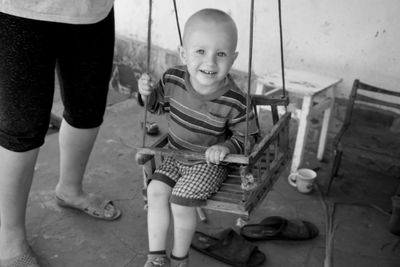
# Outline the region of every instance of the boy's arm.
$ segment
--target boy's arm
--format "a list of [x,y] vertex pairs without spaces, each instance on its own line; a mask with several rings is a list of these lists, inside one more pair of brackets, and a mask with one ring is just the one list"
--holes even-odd
[[[229,121],[229,129],[233,135],[222,144],[230,149],[230,153],[235,154],[240,154],[244,153],[245,149],[245,144],[244,146],[246,131],[246,112],[241,112],[238,116],[234,118]],[[252,110],[249,115],[248,132],[248,139],[247,137],[248,144],[247,144],[250,149],[254,146],[259,129],[258,129],[254,112]]]
[[138,94],[137,99],[140,106],[144,106],[144,98],[147,97],[148,105],[146,109],[152,113],[161,114],[165,113],[164,112],[163,106],[164,100],[163,102],[164,96],[163,83],[161,79],[154,87],[152,90],[151,94],[148,95],[144,97],[143,98],[139,91]]

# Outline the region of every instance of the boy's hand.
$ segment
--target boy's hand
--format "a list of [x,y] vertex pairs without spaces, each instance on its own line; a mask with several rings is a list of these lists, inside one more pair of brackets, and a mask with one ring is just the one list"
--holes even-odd
[[225,157],[230,152],[228,148],[222,145],[215,145],[208,148],[205,153],[205,156],[207,164],[213,163],[214,164],[220,164],[220,163]]
[[138,81],[138,88],[139,92],[142,97],[142,100],[145,100],[147,96],[149,96],[152,92],[154,89],[154,85],[152,81],[150,76],[147,74],[142,74]]

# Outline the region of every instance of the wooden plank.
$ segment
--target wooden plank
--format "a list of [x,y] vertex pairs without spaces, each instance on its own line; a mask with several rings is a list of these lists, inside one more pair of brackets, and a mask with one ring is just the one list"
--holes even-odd
[[218,191],[218,192],[214,194],[209,198],[213,200],[225,201],[231,203],[238,203],[236,204],[242,203],[243,197],[243,190],[241,194],[235,194],[230,192]]
[[359,81],[358,84],[358,90],[363,90],[378,93],[386,95],[397,96],[395,97],[400,97],[400,92],[387,90],[388,89],[378,88],[380,87],[370,85]]
[[249,157],[249,162],[254,163],[262,156],[262,151],[265,151],[269,145],[270,146],[273,142],[278,136],[282,129],[288,125],[291,115],[290,113],[285,113],[280,119],[277,124],[275,124],[269,133],[257,144],[256,145]]
[[219,190],[219,191],[228,192],[235,194],[241,194],[241,195],[243,194],[243,190],[242,190],[240,185],[224,184],[226,183],[222,184]]
[[357,94],[356,101],[354,102],[360,104],[364,103],[367,105],[374,105],[374,107],[379,106],[389,107],[400,110],[400,105],[396,103],[385,101],[370,97],[365,95]]
[[202,206],[203,209],[207,209],[215,211],[226,212],[243,216],[249,216],[249,212],[245,210],[243,205],[232,203],[217,201],[210,199],[209,199],[206,206]]
[[[334,77],[329,77],[324,75],[302,70],[289,69],[285,69],[285,86],[287,91],[293,94],[298,96],[313,95],[321,92],[329,88],[334,86],[342,81],[342,79]],[[277,73],[269,73],[259,76],[257,80],[261,83],[267,86],[274,88],[282,88],[282,80],[281,73],[275,72]]]
[[272,98],[266,95],[252,95],[251,98],[253,102],[254,105],[259,106],[272,106],[270,105],[286,106],[289,104],[289,100],[288,97],[286,97]]

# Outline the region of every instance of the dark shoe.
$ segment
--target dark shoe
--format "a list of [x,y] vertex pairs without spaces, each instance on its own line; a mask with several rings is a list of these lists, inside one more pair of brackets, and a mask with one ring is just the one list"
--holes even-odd
[[258,224],[249,224],[242,227],[240,233],[243,237],[250,241],[269,240],[306,240],[311,239],[317,236],[319,232],[317,227],[313,224],[309,222],[300,220],[288,220],[282,217],[278,216],[272,216],[264,219]]
[[196,231],[191,244],[191,247],[203,253],[220,261],[236,267],[253,267],[260,266],[265,260],[265,254],[258,250],[258,248],[243,238],[232,229],[229,228],[221,232],[216,238],[203,233]]

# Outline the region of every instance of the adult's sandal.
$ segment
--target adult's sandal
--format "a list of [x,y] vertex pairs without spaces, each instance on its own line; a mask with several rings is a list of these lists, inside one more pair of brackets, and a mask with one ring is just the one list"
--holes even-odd
[[246,225],[241,228],[240,233],[244,238],[250,241],[271,240],[308,240],[316,237],[319,233],[318,228],[312,223],[307,221],[295,219],[290,220],[279,216],[273,216],[265,218],[257,224],[250,224]]
[[20,267],[18,266],[25,267],[40,267],[40,266],[31,248],[29,247],[26,252],[13,258],[5,260],[0,260],[0,266],[3,267]]
[[198,231],[195,232],[191,245],[192,248],[220,261],[236,267],[255,267],[259,266],[264,262],[266,258],[264,253],[260,251],[257,247],[250,242],[246,240],[232,229],[230,228],[224,230],[214,237]]
[[83,212],[92,217],[99,219],[108,221],[112,221],[118,219],[121,215],[121,210],[115,206],[111,200],[104,200],[98,197],[93,194],[89,194],[89,197],[86,202],[81,204],[77,204],[71,203],[57,196],[56,197],[57,204],[61,207],[79,210]]

